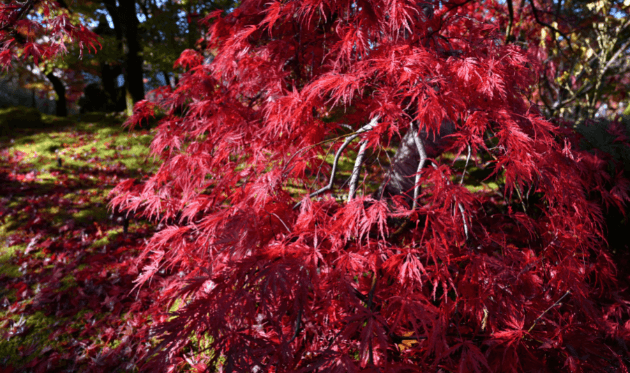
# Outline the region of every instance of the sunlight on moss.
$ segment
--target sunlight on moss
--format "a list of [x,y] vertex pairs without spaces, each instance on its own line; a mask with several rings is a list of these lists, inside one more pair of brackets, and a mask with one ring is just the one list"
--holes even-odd
[[68,275],[66,276],[60,280],[61,284],[61,285],[58,289],[59,293],[60,292],[66,291],[72,288],[77,287],[77,282],[73,275]]
[[[349,175],[354,167],[354,161],[356,158],[356,151],[352,150],[348,150],[347,147],[344,153],[339,159],[338,164],[338,170],[339,174],[345,174]],[[332,166],[335,157],[335,153],[331,151],[326,155],[325,159],[326,163]],[[320,160],[325,158],[321,155],[317,157]]]
[[0,275],[4,275],[13,278],[21,277],[20,266],[9,263],[11,259],[15,254],[16,252],[25,250],[25,246],[13,246],[8,248],[0,247]]
[[4,263],[10,260],[17,252],[21,252],[25,250],[26,249],[26,245],[24,244],[20,244],[22,245],[15,245],[7,247],[3,245],[4,246],[0,246],[0,263]]
[[464,185],[469,191],[473,193],[478,192],[485,192],[493,190],[499,190],[499,185],[495,182],[491,182],[487,183],[481,183],[481,185],[474,185],[466,184]]
[[[131,170],[141,170],[145,172],[151,172],[157,168],[156,160],[147,159],[149,152],[148,147],[153,138],[153,132],[146,131],[136,132],[123,128],[120,121],[110,118],[102,113],[94,118],[102,121],[87,123],[83,122],[75,123],[66,128],[51,132],[52,128],[46,128],[47,131],[19,136],[13,142],[10,147],[10,153],[20,152],[25,154],[22,163],[30,163],[40,172],[58,168],[57,158],[61,158],[64,168],[94,167],[99,165],[114,162],[120,162]],[[53,181],[54,177],[47,174],[41,174],[37,177],[46,181]],[[46,118],[49,123],[53,119]]]
[[115,228],[117,229],[112,229],[105,232],[105,236],[97,240],[95,240],[91,243],[90,247],[95,248],[100,248],[112,242],[115,242],[119,236],[123,234],[123,228]]
[[[7,360],[3,362],[15,365],[23,365],[38,356],[40,351],[46,346],[56,350],[62,348],[62,342],[64,342],[64,338],[53,340],[48,339],[51,330],[53,330],[58,323],[58,318],[53,316],[46,316],[43,312],[39,311],[31,315],[26,316],[23,320],[25,333],[21,335],[14,336],[8,339],[0,339],[0,356]],[[34,350],[27,356],[21,356],[26,346],[27,350],[31,346]],[[20,322],[20,317],[12,315],[11,319],[15,322]]]

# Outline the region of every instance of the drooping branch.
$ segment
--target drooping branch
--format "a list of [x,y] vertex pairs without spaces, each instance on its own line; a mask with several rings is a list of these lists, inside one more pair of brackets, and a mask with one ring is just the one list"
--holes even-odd
[[[464,232],[467,240],[469,237],[469,232],[467,220],[465,212],[465,210],[460,202],[459,203],[455,197],[455,202],[461,214],[462,219],[463,223]],[[442,176],[445,180],[448,186],[449,184],[450,186],[450,180],[443,175]],[[436,164],[432,162],[432,166],[437,170],[438,168]]]
[[362,166],[364,157],[368,142],[366,141],[362,141],[355,163],[352,173],[350,184],[350,188],[348,196],[348,201],[350,201],[355,195],[359,179],[360,170]]
[[[353,134],[347,137],[344,142],[337,151],[333,162],[332,169],[329,181],[327,185],[316,191],[311,193],[308,198],[314,197],[327,191],[332,189],[337,170],[338,162],[342,153],[349,144],[357,137],[361,134],[367,132],[371,130],[375,127],[378,122],[379,116],[376,116],[366,125],[361,128]],[[301,201],[294,206],[294,209],[298,208],[301,204]]]

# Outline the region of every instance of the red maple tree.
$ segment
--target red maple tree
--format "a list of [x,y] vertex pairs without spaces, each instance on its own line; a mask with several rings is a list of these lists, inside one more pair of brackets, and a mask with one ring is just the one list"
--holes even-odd
[[[152,145],[152,152],[164,161],[159,171],[145,184],[120,183],[113,204],[168,223],[153,237],[143,254],[149,261],[137,285],[150,280],[161,270],[179,271],[181,277],[164,284],[163,299],[187,301],[158,329],[165,357],[188,344],[191,336],[210,336],[208,366],[221,362],[223,371],[414,371],[432,368],[441,371],[625,371],[630,328],[628,303],[617,289],[615,271],[602,234],[601,199],[622,206],[628,199],[625,188],[613,187],[596,157],[580,152],[561,130],[544,119],[525,97],[536,76],[537,62],[518,47],[502,43],[494,25],[477,20],[480,4],[467,2],[297,1],[292,2],[247,0],[230,14],[213,13],[205,18],[211,64],[196,51],[186,51],[176,63],[189,71],[174,91],[160,91],[162,100],[138,104],[130,123],[138,123],[154,113],[155,105],[167,111]],[[485,182],[494,182],[497,188],[466,189],[467,169],[485,170]],[[340,174],[341,164],[349,165],[350,175]]]
[[150,361],[162,367],[182,362],[171,358],[195,339],[208,342],[199,359],[187,361],[199,369],[216,366],[223,371],[269,372],[442,371],[477,372],[627,371],[630,334],[629,301],[617,284],[616,270],[607,250],[602,228],[602,202],[622,206],[629,200],[623,185],[613,185],[600,158],[581,151],[565,131],[542,118],[526,96],[536,77],[537,61],[516,45],[505,45],[495,26],[474,15],[485,12],[482,3],[446,1],[276,1],[246,0],[228,15],[216,11],[202,20],[208,27],[206,55],[186,50],[176,64],[188,70],[176,88],[156,91],[157,101],[140,101],[129,124],[139,124],[160,108],[168,113],[159,123],[151,152],[164,161],[159,171],[143,184],[128,180],[114,190],[113,206],[134,211],[165,224],[146,246],[140,260],[148,262],[136,285],[162,280],[161,299],[178,308],[174,314],[154,316],[162,323],[151,334],[161,337],[160,357]]

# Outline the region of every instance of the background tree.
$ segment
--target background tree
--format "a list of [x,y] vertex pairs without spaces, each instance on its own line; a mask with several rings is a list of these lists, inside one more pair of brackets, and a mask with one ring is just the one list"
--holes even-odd
[[[209,2],[186,1],[182,2],[142,0],[137,1],[121,2],[111,1],[89,2],[76,1],[69,3],[72,10],[91,18],[93,23],[97,23],[94,32],[103,38],[104,50],[89,57],[97,59],[101,67],[100,75],[102,87],[111,104],[106,107],[120,111],[123,100],[130,116],[133,104],[144,97],[145,87],[155,87],[169,82],[172,77],[176,80],[177,73],[173,71],[173,63],[184,49],[195,47],[198,40],[202,35],[196,24],[198,19],[212,10],[230,7],[233,1]],[[124,100],[118,87],[121,74],[122,74]],[[129,22],[123,21],[128,18]]]
[[[2,45],[0,49],[0,62],[6,70],[11,66],[18,68],[13,60],[16,56],[26,63],[33,63],[30,71],[35,71],[34,67],[38,66],[41,61],[52,61],[57,55],[67,53],[66,42],[71,41],[77,42],[80,55],[86,46],[96,51],[96,36],[88,30],[64,8],[60,6],[58,2],[29,0],[24,2],[10,1],[0,6],[0,41]],[[50,64],[45,70],[45,75],[51,83],[56,94],[57,108],[57,116],[67,116],[66,85],[53,71]]]
[[526,0],[520,1],[508,0],[494,4],[496,12],[491,15],[500,19],[505,28],[506,42],[514,42],[531,51],[543,62],[535,97],[547,117],[561,117],[575,121],[592,118],[597,114],[604,116],[614,113],[621,113],[629,104],[627,94],[630,89],[630,5],[629,1],[607,0],[594,2],[588,1],[540,1]]
[[[113,204],[168,224],[149,242],[140,259],[148,262],[137,282],[164,281],[163,301],[181,305],[175,314],[164,314],[157,332],[161,339],[159,366],[196,339],[208,338],[205,365],[221,364],[224,371],[416,371],[420,369],[455,371],[624,371],[628,365],[626,345],[629,339],[627,295],[616,288],[615,268],[605,247],[601,216],[603,203],[621,206],[628,201],[625,179],[610,179],[599,157],[579,151],[571,133],[546,121],[527,98],[541,65],[532,54],[513,44],[503,44],[505,34],[483,16],[489,12],[477,3],[384,1],[276,2],[246,0],[230,14],[212,13],[203,20],[209,27],[206,48],[217,55],[208,65],[200,52],[186,50],[176,62],[188,70],[174,91],[162,90],[158,106],[169,113],[159,125],[151,152],[164,161],[159,171],[143,184],[127,181],[117,187]],[[130,123],[138,123],[154,114],[154,103],[140,102]],[[163,270],[180,276],[162,277]]]

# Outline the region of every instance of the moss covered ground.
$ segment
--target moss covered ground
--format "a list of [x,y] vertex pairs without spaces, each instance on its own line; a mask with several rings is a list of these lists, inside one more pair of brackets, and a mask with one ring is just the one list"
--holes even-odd
[[133,283],[138,271],[135,259],[141,244],[154,230],[146,221],[132,221],[129,233],[125,235],[120,225],[110,217],[107,205],[109,191],[120,181],[129,178],[141,179],[155,170],[158,164],[147,156],[152,130],[126,130],[121,125],[121,117],[93,114],[69,118],[40,115],[31,109],[13,108],[0,111],[0,371],[138,371],[139,360],[151,346],[150,338],[142,333],[151,320],[141,311],[149,309],[152,301],[151,289],[141,289],[132,295]]

